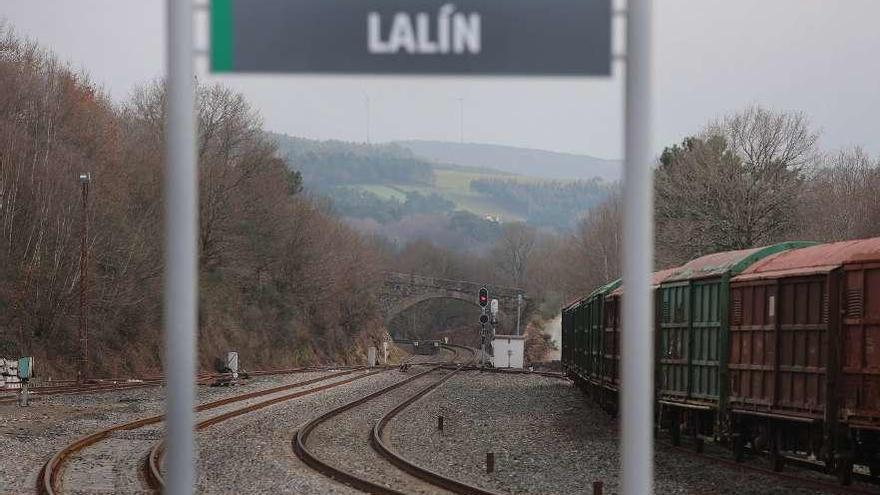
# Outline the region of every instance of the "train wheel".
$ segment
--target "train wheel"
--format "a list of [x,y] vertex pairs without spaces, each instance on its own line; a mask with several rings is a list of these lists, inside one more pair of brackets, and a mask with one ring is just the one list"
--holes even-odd
[[773,468],[774,472],[782,472],[784,468],[785,460],[784,456],[780,452],[777,446],[772,446],[770,453],[770,458]]
[[681,420],[680,416],[678,412],[672,412],[672,422],[670,426],[670,431],[672,439],[673,446],[680,446],[681,442]]
[[778,428],[773,430],[772,426],[770,432],[771,437],[770,444],[770,457],[774,472],[779,472],[783,471],[785,460],[784,456],[781,454],[780,450],[782,443],[782,433]]
[[837,474],[838,480],[841,485],[847,486],[852,483],[853,468],[853,464],[852,460],[848,457],[843,457],[838,459],[837,468]]
[[742,434],[738,433],[734,433],[732,436],[733,442],[733,448],[734,458],[736,462],[740,463],[744,461],[745,455],[745,438]]

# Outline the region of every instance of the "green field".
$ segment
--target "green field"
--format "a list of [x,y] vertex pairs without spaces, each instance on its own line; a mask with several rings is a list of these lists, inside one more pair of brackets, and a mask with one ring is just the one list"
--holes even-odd
[[522,216],[498,205],[491,199],[470,191],[470,182],[475,179],[496,178],[507,180],[513,179],[523,182],[539,182],[545,179],[529,177],[487,173],[440,168],[434,168],[434,185],[386,184],[362,184],[351,187],[372,193],[385,200],[394,199],[401,202],[406,201],[406,192],[417,192],[427,195],[435,193],[455,203],[457,209],[468,211],[481,216],[485,215],[500,216],[503,220],[510,221],[525,220]]

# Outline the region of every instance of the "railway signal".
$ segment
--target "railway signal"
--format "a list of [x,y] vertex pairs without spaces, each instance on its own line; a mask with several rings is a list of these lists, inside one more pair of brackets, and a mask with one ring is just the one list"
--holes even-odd
[[484,325],[489,322],[489,316],[484,313],[480,315],[480,323]]
[[485,308],[489,301],[488,289],[482,286],[479,290],[478,300],[480,307]]

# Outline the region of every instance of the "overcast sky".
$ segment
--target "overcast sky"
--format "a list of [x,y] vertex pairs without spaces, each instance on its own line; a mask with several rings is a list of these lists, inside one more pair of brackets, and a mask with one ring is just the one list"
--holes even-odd
[[[702,128],[706,122],[755,102],[777,109],[804,111],[822,135],[821,146],[827,150],[858,144],[880,155],[880,0],[660,0],[655,2],[655,144],[658,149]],[[242,90],[263,116],[267,129],[299,136],[366,141],[366,98],[370,100],[372,141],[406,139],[459,140],[459,98],[464,100],[464,140],[582,153],[609,158],[621,157],[621,81],[619,69],[614,79],[528,79],[276,76],[242,76],[211,78]],[[0,12],[18,33],[35,39],[77,68],[84,69],[117,100],[125,99],[135,86],[164,74],[164,0],[0,0]]]

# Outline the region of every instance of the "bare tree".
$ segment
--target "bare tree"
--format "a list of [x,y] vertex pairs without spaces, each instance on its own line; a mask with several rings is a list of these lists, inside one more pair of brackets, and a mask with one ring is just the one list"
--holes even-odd
[[493,248],[492,253],[496,267],[509,283],[516,287],[520,287],[523,283],[524,279],[537,238],[537,234],[535,229],[523,223],[518,222],[505,225],[502,231],[502,235]]
[[827,156],[821,166],[813,169],[802,196],[799,210],[802,216],[802,237],[809,240],[832,241],[868,237],[880,235],[880,205],[877,201],[877,192],[880,188],[880,159],[874,161],[860,146],[842,150]]
[[675,264],[711,252],[747,248],[779,241],[798,231],[797,203],[804,184],[805,168],[816,160],[816,134],[812,132],[803,114],[775,112],[758,107],[751,107],[707,127],[704,132],[664,151],[656,177],[656,215],[658,259],[661,265]]

